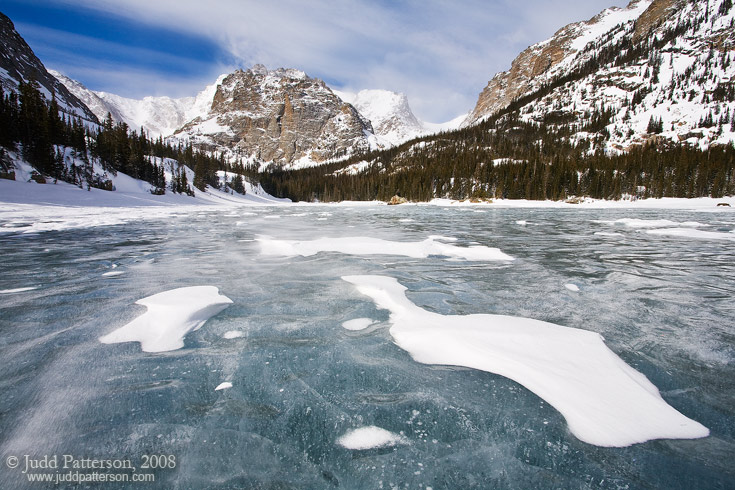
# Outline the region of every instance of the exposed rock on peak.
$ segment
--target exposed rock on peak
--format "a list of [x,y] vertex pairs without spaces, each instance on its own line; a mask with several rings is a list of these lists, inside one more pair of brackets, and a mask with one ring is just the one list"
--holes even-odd
[[674,8],[681,8],[686,2],[686,0],[653,0],[649,7],[640,15],[636,22],[636,27],[633,36],[633,42],[637,42],[642,38],[646,37],[667,18],[667,14]]
[[245,157],[254,156],[263,161],[286,165],[315,163],[369,149],[372,130],[370,122],[361,116],[352,105],[345,103],[326,86],[322,80],[310,77],[300,70],[288,69],[267,70],[263,65],[257,65],[247,70],[239,70],[225,77],[217,88],[209,112],[191,121],[176,132],[175,137],[216,149],[228,149]]

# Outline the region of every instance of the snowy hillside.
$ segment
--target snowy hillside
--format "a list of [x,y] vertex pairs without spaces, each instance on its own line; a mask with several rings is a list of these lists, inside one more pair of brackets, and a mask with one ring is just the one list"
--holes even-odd
[[[735,140],[735,126],[732,121],[735,114],[735,32],[733,25],[735,14],[730,0],[676,2],[642,0],[633,2],[625,9],[609,9],[589,21],[567,26],[550,39],[531,47],[516,60],[511,71],[496,75],[482,94],[468,122],[481,120],[515,103],[522,121],[575,126],[569,141],[588,146],[592,152],[598,148],[614,152],[628,151],[632,146],[653,142],[684,142],[704,149],[713,144],[724,144]],[[528,74],[520,68],[521,61],[535,69]]]
[[125,122],[131,130],[139,131],[142,126],[153,139],[159,136],[167,137],[188,122],[207,113],[210,108],[217,86],[224,80],[225,75],[220,76],[213,84],[208,86],[196,96],[176,99],[168,97],[146,97],[142,99],[132,99],[105,92],[92,91],[79,82],[71,79],[63,74],[50,69],[50,72],[91,109],[102,122],[110,112],[114,122]]
[[[84,158],[71,148],[58,147],[57,151],[61,154],[66,168],[82,177],[86,173],[93,174],[92,178],[71,183],[41,175],[16,152],[7,152],[5,158],[11,163],[14,180],[0,179],[0,203],[28,204],[39,203],[58,206],[97,206],[106,207],[188,205],[216,205],[220,204],[237,205],[269,205],[285,203],[291,201],[272,197],[266,193],[259,184],[253,184],[246,180],[243,181],[245,194],[239,194],[229,189],[217,189],[207,186],[206,193],[194,188],[193,196],[171,191],[171,185],[176,175],[185,172],[188,182],[194,182],[194,171],[170,158],[148,157],[152,164],[163,168],[166,181],[166,194],[154,195],[154,187],[149,183],[129,176],[123,173],[106,170],[96,158]],[[87,185],[86,180],[93,181],[99,188]],[[236,174],[229,173],[227,179],[230,183]]]

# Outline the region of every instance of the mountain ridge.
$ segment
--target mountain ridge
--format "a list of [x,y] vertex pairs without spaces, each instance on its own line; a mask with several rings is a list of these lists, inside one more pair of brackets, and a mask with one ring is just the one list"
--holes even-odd
[[4,92],[18,92],[19,83],[33,80],[38,83],[44,98],[49,102],[55,97],[61,111],[69,116],[81,118],[90,122],[97,123],[98,119],[92,111],[80,100],[69,91],[64,85],[48,72],[45,66],[22,37],[16,30],[14,24],[7,16],[0,12],[0,37],[3,41],[3,48],[0,52],[0,84]]

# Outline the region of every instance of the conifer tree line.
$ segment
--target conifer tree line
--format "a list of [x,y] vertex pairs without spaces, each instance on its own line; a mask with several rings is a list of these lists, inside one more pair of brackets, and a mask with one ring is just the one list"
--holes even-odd
[[[194,195],[194,187],[203,191],[207,185],[217,188],[225,187],[218,179],[217,170],[252,176],[254,169],[239,162],[235,164],[226,163],[224,155],[215,156],[191,146],[172,146],[161,138],[151,139],[142,128],[138,131],[132,130],[124,122],[114,123],[110,113],[98,128],[92,130],[79,119],[66,115],[60,116],[58,103],[53,95],[51,101],[45,101],[37,81],[20,82],[17,92],[4,93],[0,85],[0,147],[16,151],[41,174],[77,185],[112,190],[112,182],[93,172],[93,160],[97,161],[105,171],[113,175],[121,172],[152,184],[154,194],[164,194],[167,189],[173,192]],[[164,162],[166,158],[178,161],[179,165],[170,165],[174,177],[167,184],[164,173]],[[236,192],[245,193],[243,178],[237,175],[228,186]],[[71,155],[76,158],[68,165],[64,160],[64,149],[71,149]],[[190,183],[182,164],[194,170],[195,178]],[[4,162],[0,172],[9,177],[10,170]]]
[[[355,156],[348,160],[318,167],[289,171],[274,169],[260,176],[262,185],[271,194],[300,201],[389,200],[394,194],[416,201],[427,201],[438,196],[455,199],[488,198],[560,200],[575,196],[586,196],[603,199],[620,199],[624,197],[694,197],[735,195],[735,148],[732,144],[715,146],[705,149],[653,139],[650,144],[636,147],[623,154],[606,154],[601,149],[590,153],[587,143],[573,144],[568,137],[572,130],[566,125],[522,122],[516,111],[458,131],[416,139],[391,149]],[[368,162],[367,170],[354,174],[344,171],[345,167],[358,162]]]

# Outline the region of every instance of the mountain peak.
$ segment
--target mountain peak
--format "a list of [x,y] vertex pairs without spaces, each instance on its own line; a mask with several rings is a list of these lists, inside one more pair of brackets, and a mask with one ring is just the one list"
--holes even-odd
[[48,72],[45,66],[36,56],[31,48],[15,29],[13,22],[6,16],[0,12],[0,44],[3,48],[0,52],[0,84],[5,92],[17,92],[19,83],[34,80],[38,83],[42,94],[48,101],[55,96],[61,111],[75,117],[80,117],[91,122],[99,122],[94,114],[58,80]]
[[224,77],[216,88],[209,111],[190,121],[174,134],[176,138],[193,142],[201,146],[235,155],[255,158],[261,161],[290,166],[315,164],[334,158],[369,149],[371,145],[372,127],[369,121],[361,116],[352,105],[346,104],[319,79],[310,77],[300,70],[288,68],[269,70],[264,65],[255,65],[247,70],[238,70]]

